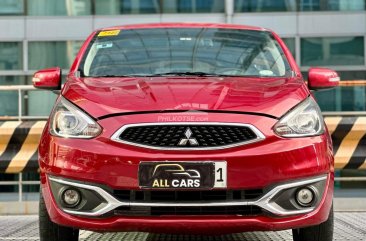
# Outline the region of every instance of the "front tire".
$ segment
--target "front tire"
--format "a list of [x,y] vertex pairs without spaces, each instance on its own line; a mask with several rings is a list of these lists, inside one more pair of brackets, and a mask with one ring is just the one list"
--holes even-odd
[[292,230],[293,236],[293,241],[332,241],[333,239],[334,222],[334,218],[333,205],[332,206],[327,221],[324,222],[318,225],[313,226],[304,228],[294,229]]
[[51,221],[46,208],[43,196],[41,191],[40,190],[39,212],[39,227],[40,241],[78,241],[79,239],[79,230],[77,229],[61,226]]

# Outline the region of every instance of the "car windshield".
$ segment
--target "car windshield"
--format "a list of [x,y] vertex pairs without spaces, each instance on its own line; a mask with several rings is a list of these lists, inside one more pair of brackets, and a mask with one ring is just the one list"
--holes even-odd
[[279,77],[290,76],[292,72],[284,53],[278,43],[270,32],[262,31],[216,28],[156,28],[151,29],[110,30],[97,33],[89,45],[84,55],[79,69],[81,76],[92,77],[144,76],[194,75],[203,76],[244,76],[267,77]]

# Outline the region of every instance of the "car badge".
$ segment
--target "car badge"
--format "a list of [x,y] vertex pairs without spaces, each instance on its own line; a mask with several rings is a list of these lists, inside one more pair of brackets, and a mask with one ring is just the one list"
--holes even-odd
[[188,142],[190,146],[198,146],[199,144],[196,138],[193,138],[192,135],[193,134],[190,128],[187,128],[185,132],[184,131],[185,138],[183,138],[179,141],[178,146],[187,146]]

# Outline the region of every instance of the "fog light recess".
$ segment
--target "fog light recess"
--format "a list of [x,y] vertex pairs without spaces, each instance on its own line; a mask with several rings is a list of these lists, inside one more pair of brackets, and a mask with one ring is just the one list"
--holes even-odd
[[298,189],[298,191],[296,193],[296,200],[299,205],[304,207],[308,207],[311,206],[314,200],[315,196],[314,191],[307,187],[305,187]]
[[72,188],[68,188],[64,190],[62,194],[62,199],[64,203],[68,206],[73,207],[77,206],[80,202],[81,201],[81,197],[80,192]]

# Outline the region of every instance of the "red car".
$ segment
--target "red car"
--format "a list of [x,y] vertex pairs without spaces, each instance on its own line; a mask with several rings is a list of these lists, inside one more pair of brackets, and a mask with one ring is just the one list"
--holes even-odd
[[292,229],[294,241],[331,241],[333,233],[333,211],[332,207],[334,170],[331,140],[318,106],[309,89],[331,88],[340,82],[337,73],[329,69],[310,68],[306,84],[291,54],[281,39],[273,32],[263,28],[238,25],[190,23],[160,24],[129,25],[98,30],[90,35],[80,50],[67,76],[67,80],[61,90],[61,73],[59,68],[44,69],[34,74],[33,82],[35,87],[53,90],[59,95],[42,136],[39,147],[39,161],[41,177],[40,218],[40,240],[78,240],[79,229],[99,231],[141,231],[165,233],[206,234],[212,235],[247,231]]

